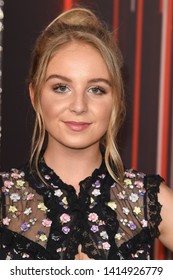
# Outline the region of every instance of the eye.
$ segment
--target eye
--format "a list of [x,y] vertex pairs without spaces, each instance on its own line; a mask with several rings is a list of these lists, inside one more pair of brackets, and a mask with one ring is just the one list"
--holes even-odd
[[54,85],[53,89],[55,92],[60,93],[66,93],[70,91],[69,87],[67,85],[63,84],[59,84],[55,86]]
[[97,95],[101,95],[106,94],[106,90],[103,88],[99,86],[95,86],[90,88],[89,88],[88,92],[89,90],[89,92]]

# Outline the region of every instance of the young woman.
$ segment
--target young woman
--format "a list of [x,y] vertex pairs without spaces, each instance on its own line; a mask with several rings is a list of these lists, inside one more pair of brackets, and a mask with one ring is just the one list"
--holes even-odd
[[173,218],[170,214],[173,210],[173,193],[170,188],[164,185],[162,178],[155,175],[149,176],[137,171],[124,169],[116,144],[116,137],[124,116],[124,99],[122,79],[121,74],[122,58],[110,32],[89,9],[75,8],[59,15],[42,33],[39,37],[34,48],[30,72],[30,95],[36,118],[30,162],[20,170],[16,169],[1,173],[1,211],[0,244],[0,259],[149,259],[151,247],[154,239],[158,237],[164,245],[173,251]]

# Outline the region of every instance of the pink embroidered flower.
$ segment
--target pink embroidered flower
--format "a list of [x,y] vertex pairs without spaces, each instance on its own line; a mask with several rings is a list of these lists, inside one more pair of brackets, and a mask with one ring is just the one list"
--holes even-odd
[[147,227],[148,223],[147,220],[144,219],[141,221],[142,227]]
[[132,170],[129,170],[125,172],[125,175],[129,178],[135,178],[136,177],[135,173],[132,172]]
[[102,245],[103,245],[103,249],[108,250],[109,250],[111,246],[110,245],[108,242],[103,242]]
[[133,184],[135,184],[137,188],[142,188],[144,185],[145,184],[141,181],[135,181],[135,183]]
[[70,221],[71,219],[69,215],[65,213],[60,216],[60,220],[62,223],[66,223]]
[[52,223],[52,221],[51,220],[47,218],[48,219],[43,219],[42,221],[42,225],[46,227],[50,227]]
[[120,191],[117,195],[120,200],[122,199],[126,199],[127,197],[126,192],[124,191],[121,192]]
[[16,172],[12,172],[14,173],[11,173],[11,177],[15,179],[17,179],[21,178],[21,175]]
[[34,198],[34,194],[32,193],[30,193],[28,194],[26,199],[28,200],[32,200]]
[[7,217],[3,219],[3,224],[5,225],[9,225],[10,221],[12,220]]
[[98,219],[98,215],[95,213],[90,213],[88,216],[88,220],[94,222],[96,222]]
[[4,180],[4,186],[10,188],[15,184],[11,181],[6,180],[5,182]]

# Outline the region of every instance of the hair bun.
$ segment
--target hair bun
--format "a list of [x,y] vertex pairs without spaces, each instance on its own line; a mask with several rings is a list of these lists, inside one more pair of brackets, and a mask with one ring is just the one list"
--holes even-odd
[[98,19],[95,14],[90,11],[90,10],[83,8],[73,8],[71,9],[66,11],[56,18],[49,24],[47,28],[51,27],[52,24],[55,23],[55,22],[64,24],[70,26],[76,26],[91,27],[98,28],[96,27],[101,27],[100,21]]

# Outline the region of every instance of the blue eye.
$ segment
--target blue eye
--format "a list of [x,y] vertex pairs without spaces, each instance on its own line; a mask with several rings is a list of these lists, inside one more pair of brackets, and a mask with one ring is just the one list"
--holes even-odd
[[98,86],[94,86],[96,87],[91,87],[88,91],[94,94],[98,95],[102,95],[106,93],[106,91],[102,88]]
[[57,85],[54,87],[53,88],[54,91],[58,93],[66,93],[70,91],[70,90],[66,85],[60,84],[58,85]]

